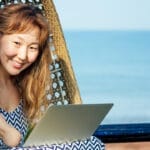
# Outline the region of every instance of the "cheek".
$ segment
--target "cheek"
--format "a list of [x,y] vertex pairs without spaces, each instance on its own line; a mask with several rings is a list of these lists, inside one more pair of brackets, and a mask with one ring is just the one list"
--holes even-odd
[[17,51],[11,46],[9,44],[5,45],[7,44],[3,45],[1,45],[0,50],[1,55],[6,55],[7,57],[11,57],[16,55]]
[[35,62],[38,56],[38,53],[36,53],[28,55],[28,62],[31,63]]

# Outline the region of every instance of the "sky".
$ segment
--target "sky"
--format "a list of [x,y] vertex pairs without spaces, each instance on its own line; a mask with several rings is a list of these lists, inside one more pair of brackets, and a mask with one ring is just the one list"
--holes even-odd
[[53,0],[60,19],[63,29],[68,30],[77,30],[75,29],[84,30],[150,30],[150,0]]

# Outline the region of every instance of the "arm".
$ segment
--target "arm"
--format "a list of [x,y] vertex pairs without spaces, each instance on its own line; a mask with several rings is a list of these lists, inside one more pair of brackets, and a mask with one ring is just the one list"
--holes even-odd
[[18,131],[13,127],[9,125],[1,115],[0,116],[0,136],[3,140],[5,144],[11,147],[14,147],[18,145],[20,141],[21,137],[21,135],[19,131]]

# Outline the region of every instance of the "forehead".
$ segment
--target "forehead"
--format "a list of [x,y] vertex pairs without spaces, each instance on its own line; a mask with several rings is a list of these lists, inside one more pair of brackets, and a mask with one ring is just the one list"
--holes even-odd
[[24,35],[22,34],[27,35],[39,38],[40,36],[40,29],[36,27],[33,28],[30,28],[30,29],[19,32],[13,33],[15,34],[19,34],[17,35],[21,34]]
[[21,32],[17,33],[19,32],[15,33],[6,35],[4,35],[4,37],[14,39],[16,38],[24,41],[31,42],[39,42],[40,32],[38,28],[34,28],[36,29],[25,31],[26,32]]

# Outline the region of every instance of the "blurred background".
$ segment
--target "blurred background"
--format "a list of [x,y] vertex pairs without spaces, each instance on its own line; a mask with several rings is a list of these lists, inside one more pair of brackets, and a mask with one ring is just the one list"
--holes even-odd
[[114,103],[114,106],[103,122],[104,124],[125,123],[149,123],[150,121],[150,80],[150,15],[150,0],[73,0],[53,0],[56,7],[62,27],[71,59],[81,95],[83,103]]

